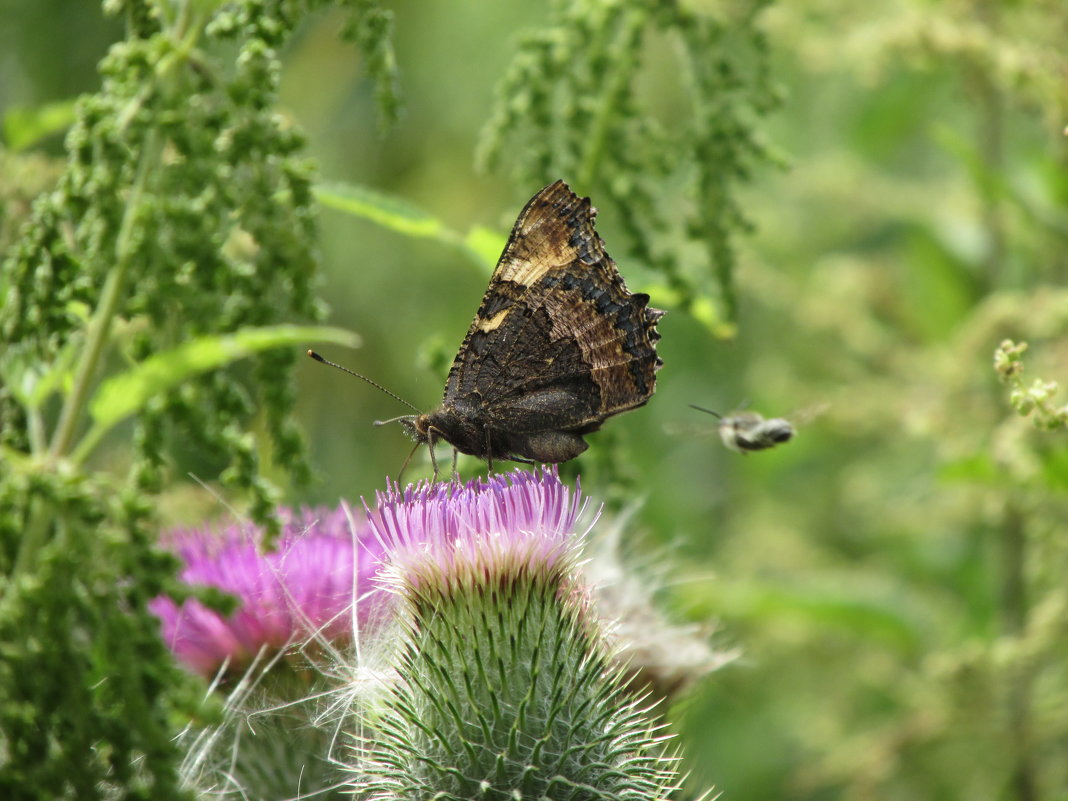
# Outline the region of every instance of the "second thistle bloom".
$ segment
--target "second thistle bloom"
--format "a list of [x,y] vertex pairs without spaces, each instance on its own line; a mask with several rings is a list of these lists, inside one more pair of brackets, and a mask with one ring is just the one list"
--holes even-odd
[[314,638],[325,642],[350,637],[354,623],[367,622],[375,609],[373,580],[382,548],[364,525],[354,528],[345,507],[334,509],[279,510],[283,530],[271,549],[264,550],[264,533],[256,527],[233,525],[218,531],[207,528],[175,531],[164,536],[163,544],[174,551],[184,564],[179,578],[191,586],[214,587],[236,597],[237,607],[231,615],[224,615],[192,598],[179,604],[167,597],[158,597],[149,606],[161,621],[164,639],[180,661],[202,675],[210,676],[225,665],[232,670],[248,664],[262,651],[278,651],[291,644]]

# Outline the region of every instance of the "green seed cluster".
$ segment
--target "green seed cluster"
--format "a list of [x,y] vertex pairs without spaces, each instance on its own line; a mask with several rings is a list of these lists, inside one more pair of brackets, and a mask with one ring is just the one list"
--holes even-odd
[[[483,133],[478,160],[491,169],[507,163],[527,185],[536,185],[566,175],[578,190],[613,203],[613,214],[622,218],[635,256],[661,272],[680,307],[690,310],[708,291],[708,279],[714,275],[720,302],[718,328],[733,322],[736,310],[734,290],[735,235],[751,228],[737,199],[740,184],[747,180],[754,166],[775,157],[760,137],[757,119],[778,104],[780,92],[769,78],[769,49],[757,21],[764,2],[743,3],[721,19],[687,4],[649,0],[582,0],[555,3],[545,27],[527,34],[519,41],[515,58],[499,84],[496,110]],[[643,55],[650,39],[667,37],[676,47],[690,112],[681,119],[663,119],[648,95],[642,95]],[[708,257],[703,272],[681,266],[692,263],[694,248],[704,249]],[[692,194],[692,203],[684,207],[676,201],[680,181]],[[664,185],[671,185],[671,197],[662,194]]]

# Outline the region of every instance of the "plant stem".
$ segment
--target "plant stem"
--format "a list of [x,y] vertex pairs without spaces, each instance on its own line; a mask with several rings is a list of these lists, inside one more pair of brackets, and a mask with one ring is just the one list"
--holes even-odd
[[[1004,515],[1001,540],[1002,548],[1002,570],[1001,604],[1004,630],[1008,637],[1017,639],[1024,635],[1027,623],[1028,605],[1026,581],[1027,553],[1027,539],[1025,519],[1016,499],[1009,497]],[[1010,738],[1015,750],[1012,774],[1013,798],[1019,801],[1035,801],[1038,797],[1032,748],[1031,726],[1032,716],[1031,692],[1033,683],[1032,668],[1025,662],[1018,661],[1008,666],[1006,705]]]
[[622,24],[623,47],[627,55],[612,75],[601,95],[594,121],[587,140],[578,177],[578,185],[582,191],[589,191],[596,176],[608,136],[610,125],[614,117],[619,114],[619,99],[623,94],[632,77],[637,59],[635,54],[639,48],[643,15],[630,9],[625,14]]
[[10,594],[13,598],[18,591],[18,578],[28,571],[32,559],[46,539],[49,526],[53,519],[51,515],[45,514],[42,497],[30,497],[29,504],[22,535],[12,571],[4,585],[3,593],[0,597],[0,602]]
[[81,465],[95,448],[107,432],[111,430],[111,426],[103,426],[97,423],[92,425],[74,448],[69,458],[72,463],[76,465]]
[[[989,248],[984,262],[988,292],[997,288],[1004,276],[1004,261],[1007,250],[1003,192],[996,186],[1005,174],[1004,131],[1005,104],[998,77],[986,63],[972,65],[978,90],[980,125],[980,149],[985,167],[998,179],[993,187],[984,185],[980,194],[984,226],[989,236]],[[1012,797],[1018,801],[1035,801],[1039,796],[1036,765],[1032,740],[1034,669],[1022,655],[1008,665],[1005,700],[1010,741],[1013,747],[1011,786]],[[1001,532],[1002,564],[1001,609],[1005,634],[1017,642],[1026,635],[1029,611],[1027,592],[1027,522],[1019,500],[1010,494],[1006,504]],[[992,35],[996,36],[1000,30],[999,5],[989,0],[977,0],[975,10],[980,21]]]
[[[76,427],[84,409],[98,364],[110,337],[112,323],[123,298],[128,270],[135,251],[135,232],[141,200],[150,173],[161,160],[163,144],[158,128],[153,127],[148,132],[143,147],[136,177],[128,196],[115,247],[116,260],[106,279],[100,302],[89,325],[87,341],[77,371],[72,391],[64,403],[50,449],[50,457],[53,462],[66,455],[71,446]],[[194,50],[203,26],[203,13],[197,15],[186,2],[171,25],[170,34],[174,44],[173,50],[162,59],[156,71],[156,88],[167,81],[179,65],[184,64]],[[150,87],[145,87],[119,119],[120,128],[126,126],[151,93]],[[79,460],[87,454],[87,448],[80,448]]]
[[158,131],[153,128],[149,133],[141,157],[136,178],[127,200],[115,247],[116,261],[107,276],[101,298],[89,325],[87,339],[76,374],[72,390],[64,403],[50,449],[50,456],[53,462],[63,457],[70,447],[78,423],[88,399],[89,391],[101,357],[110,337],[112,323],[122,301],[128,269],[134,253],[134,233],[142,197],[149,171],[159,160],[162,148]]
[[35,455],[42,455],[48,450],[46,428],[39,408],[27,408],[27,413],[31,452]]
[[[979,147],[984,167],[995,179],[992,186],[983,186],[980,195],[983,226],[989,238],[989,246],[983,262],[989,292],[997,287],[1003,276],[1005,255],[1007,250],[1004,208],[1004,193],[999,184],[1005,177],[1004,131],[1005,127],[1005,101],[996,75],[991,74],[991,67],[984,63],[971,64],[977,99]],[[981,0],[976,5],[979,19],[993,36],[997,36],[1000,29],[997,4]]]

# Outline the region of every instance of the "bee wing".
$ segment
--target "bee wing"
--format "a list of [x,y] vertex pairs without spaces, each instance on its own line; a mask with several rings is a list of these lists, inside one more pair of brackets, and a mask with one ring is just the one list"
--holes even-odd
[[710,426],[706,424],[701,424],[687,421],[689,422],[665,422],[662,427],[665,434],[672,437],[680,437],[693,438],[695,437],[706,438],[717,436],[718,426],[716,425]]
[[793,413],[789,418],[795,425],[802,426],[806,425],[827,412],[830,407],[830,402],[820,402],[803,408]]

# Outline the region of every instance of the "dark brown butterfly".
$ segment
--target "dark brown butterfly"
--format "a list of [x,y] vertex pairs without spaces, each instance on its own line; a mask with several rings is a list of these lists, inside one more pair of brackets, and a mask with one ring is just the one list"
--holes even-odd
[[654,348],[660,337],[655,327],[663,312],[648,306],[649,295],[630,293],[594,228],[595,211],[588,198],[578,198],[562,180],[540,190],[520,212],[479,308],[449,372],[441,406],[432,412],[397,418],[418,442],[433,445],[443,439],[457,451],[489,460],[559,463],[575,458],[589,446],[582,437],[598,429],[608,417],[644,405],[655,391],[656,371],[663,365]]

